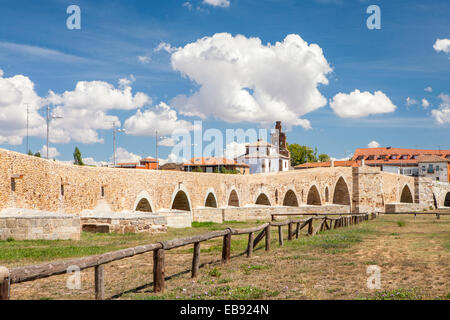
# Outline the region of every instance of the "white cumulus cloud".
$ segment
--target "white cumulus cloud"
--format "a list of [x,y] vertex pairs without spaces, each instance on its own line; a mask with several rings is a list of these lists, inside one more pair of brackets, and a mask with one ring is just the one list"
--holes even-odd
[[407,96],[406,102],[407,106],[409,106],[413,105],[418,104],[418,101],[412,98],[408,97]]
[[[128,151],[124,148],[122,147],[118,147],[116,150],[116,163],[135,163],[139,162],[142,157],[138,155],[132,153]],[[111,162],[113,162],[113,155],[111,155],[111,159],[110,157]]]
[[[60,155],[60,154],[55,147],[50,147],[48,148],[49,152],[48,153],[49,159],[51,159],[55,158]],[[47,146],[45,145],[43,145],[39,152],[41,155],[41,157],[45,158],[47,155]]]
[[373,140],[375,141],[371,141],[368,145],[369,148],[376,148],[380,147],[380,145],[377,141]]
[[125,121],[124,126],[128,135],[129,134],[139,136],[155,136],[155,130],[158,130],[158,133],[162,135],[168,135],[179,129],[191,131],[194,127],[193,124],[188,121],[178,119],[177,112],[165,103],[162,102],[155,107],[147,109],[143,111],[139,110],[132,116]]
[[327,101],[318,90],[319,84],[329,84],[326,75],[332,71],[318,44],[309,44],[298,35],[290,34],[281,42],[264,45],[259,38],[248,38],[241,35],[233,36],[228,33],[220,33],[209,37],[205,37],[178,49],[171,56],[172,67],[199,85],[200,89],[191,95],[179,95],[172,100],[172,105],[185,115],[203,117],[214,116],[227,122],[238,122],[242,121],[265,124],[273,123],[275,113],[276,118],[289,126],[299,125],[310,129],[309,121],[299,117],[326,105]]
[[339,93],[333,97],[333,98],[330,102],[330,106],[339,117],[344,118],[354,118],[365,117],[374,114],[380,114],[393,112],[396,110],[396,106],[391,101],[382,91],[375,91],[373,94],[367,91],[361,92],[357,89],[349,94]]
[[0,144],[7,144],[16,145],[21,144],[26,133],[27,121],[27,107],[28,109],[29,136],[44,136],[44,131],[45,119],[38,113],[39,109],[46,103],[43,99],[36,94],[34,87],[34,83],[27,77],[23,75],[17,75],[10,77],[3,77],[3,72],[0,68]]
[[203,3],[206,4],[216,7],[229,7],[230,5],[230,1],[228,0],[203,0]]
[[440,100],[441,98],[441,102],[439,108],[440,109],[435,109],[431,111],[433,116],[438,124],[443,124],[450,123],[450,95],[442,93],[439,96]]
[[147,104],[151,104],[151,98],[145,94],[140,92],[133,95],[130,84],[135,80],[131,74],[130,78],[119,79],[119,89],[106,82],[100,81],[79,81],[73,91],[67,91],[62,94],[57,94],[51,91],[50,92],[47,100],[56,105],[53,113],[62,116],[62,119],[54,120],[51,125],[51,141],[57,143],[68,143],[72,141],[84,143],[101,143],[104,141],[98,135],[97,129],[107,130],[112,128],[112,121],[120,125],[118,117],[107,114],[111,110],[130,110],[140,108]]
[[427,99],[423,98],[421,101],[422,107],[425,108],[429,107],[430,105],[429,101]]
[[425,88],[424,87],[424,91],[428,92],[432,92],[433,91],[432,87],[429,86]]
[[437,39],[433,47],[435,51],[439,52],[441,51],[445,53],[449,53],[450,51],[450,39]]

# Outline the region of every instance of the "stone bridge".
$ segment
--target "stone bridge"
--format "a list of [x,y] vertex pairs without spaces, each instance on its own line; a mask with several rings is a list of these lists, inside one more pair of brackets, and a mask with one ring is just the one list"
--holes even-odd
[[353,213],[420,210],[450,205],[450,184],[433,182],[425,178],[416,178],[383,172],[377,168],[365,167],[349,168],[339,167],[310,169],[266,174],[244,175],[124,169],[74,166],[0,149],[0,209],[12,208],[79,215],[120,212],[126,215],[146,212],[169,217],[169,224],[178,225],[180,217],[189,217],[188,221],[214,221],[268,218],[272,212],[349,212]]

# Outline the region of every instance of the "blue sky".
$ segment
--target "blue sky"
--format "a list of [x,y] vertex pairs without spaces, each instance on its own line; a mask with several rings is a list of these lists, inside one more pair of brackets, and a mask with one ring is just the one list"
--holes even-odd
[[[382,146],[450,149],[450,127],[447,116],[440,124],[432,110],[447,111],[446,97],[450,94],[450,53],[433,48],[437,39],[450,39],[450,3],[446,1],[374,1],[350,0],[230,0],[227,7],[211,5],[200,0],[182,1],[167,0],[163,1],[30,1],[17,0],[0,2],[0,66],[4,79],[23,74],[33,82],[36,94],[44,99],[50,90],[61,96],[65,91],[73,91],[79,81],[104,81],[117,88],[119,79],[129,79],[132,95],[142,92],[152,100],[137,108],[113,109],[105,111],[108,115],[117,117],[123,125],[138,109],[151,110],[162,101],[177,113],[177,119],[191,123],[199,117],[184,115],[173,100],[178,95],[189,96],[199,90],[200,85],[189,76],[183,76],[186,66],[173,70],[170,52],[155,50],[161,42],[170,44],[172,48],[181,48],[202,38],[225,32],[234,37],[239,34],[249,38],[259,38],[263,46],[283,41],[288,34],[296,34],[309,44],[316,43],[322,50],[324,56],[332,71],[325,74],[329,84],[318,84],[317,88],[326,101],[325,105],[299,116],[309,121],[311,130],[299,125],[292,125],[287,133],[288,142],[308,145],[339,159],[375,140]],[[340,93],[348,95],[356,90],[373,94],[378,90],[390,99],[396,110],[356,117],[341,117],[330,106],[330,100]],[[95,130],[101,142],[87,143],[75,138],[66,143],[61,140],[51,143],[59,152],[58,160],[70,160],[75,146],[79,147],[84,157],[91,157],[98,161],[110,159],[112,151],[112,132],[105,127]],[[155,155],[155,136],[140,136],[120,133],[117,144],[131,153],[144,156]],[[266,128],[271,126],[265,121],[230,121],[211,105],[210,115],[203,119],[203,128]],[[81,9],[81,30],[66,29],[67,7],[76,3]],[[381,10],[381,30],[369,30],[366,25],[367,6],[377,4]],[[36,134],[30,138],[30,148],[35,152],[45,144],[45,139],[37,128]],[[25,138],[22,143],[3,143],[0,147],[25,152]],[[159,157],[167,158],[172,148],[163,146],[159,148]],[[279,118],[273,109],[273,122]],[[7,124],[14,128],[14,119]],[[147,57],[144,63],[137,57]],[[282,69],[277,77],[283,78]],[[432,91],[424,91],[431,86]],[[43,116],[44,109],[38,111]],[[24,112],[18,107],[17,112]]]

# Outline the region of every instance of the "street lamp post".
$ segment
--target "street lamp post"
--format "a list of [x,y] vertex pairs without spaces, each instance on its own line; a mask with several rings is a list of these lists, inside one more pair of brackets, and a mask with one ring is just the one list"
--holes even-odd
[[47,131],[46,148],[47,146],[46,154],[46,158],[49,159],[49,138],[50,120],[53,119],[59,119],[63,118],[62,116],[58,115],[50,114],[50,105],[47,105],[47,118],[46,116],[47,124]]
[[124,129],[116,128],[115,121],[113,123],[113,163],[115,168],[116,166],[116,132],[125,132],[126,130]]

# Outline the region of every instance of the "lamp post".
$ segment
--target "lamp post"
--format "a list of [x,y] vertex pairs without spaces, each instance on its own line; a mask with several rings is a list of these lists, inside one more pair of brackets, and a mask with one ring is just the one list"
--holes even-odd
[[46,154],[46,158],[49,159],[49,138],[50,120],[53,119],[62,119],[63,117],[59,115],[50,114],[50,105],[47,105],[47,118],[46,116],[47,124],[47,131],[46,148],[47,146]]
[[114,169],[116,166],[116,132],[120,132],[122,133],[127,131],[124,129],[116,128],[115,121],[113,123],[113,159]]

